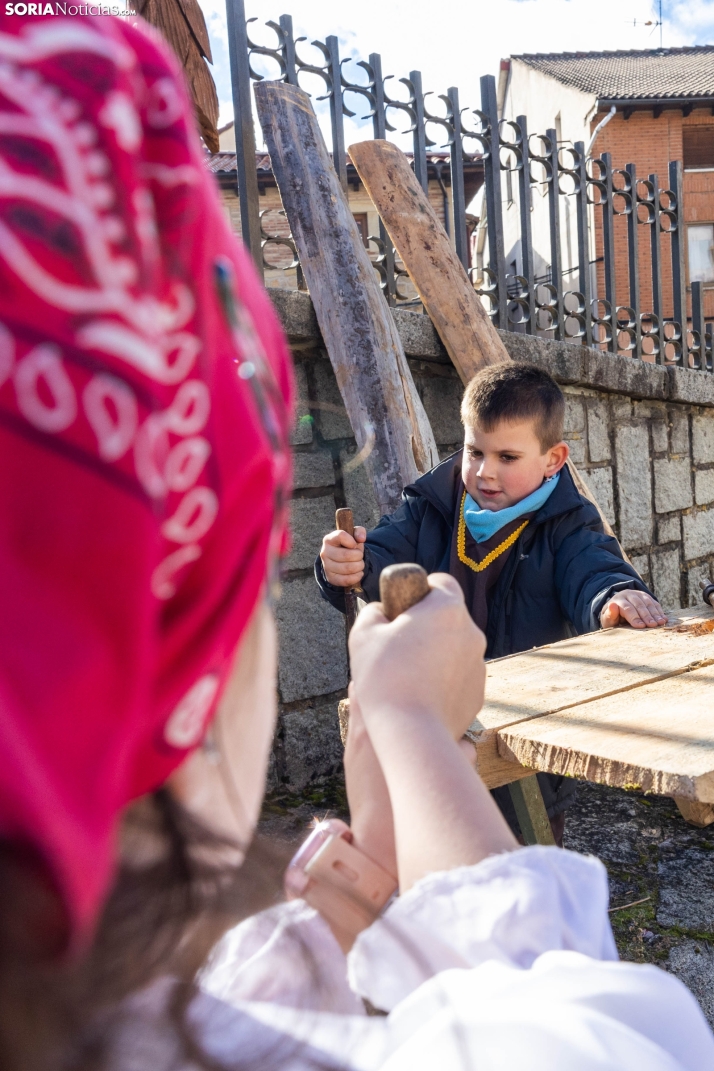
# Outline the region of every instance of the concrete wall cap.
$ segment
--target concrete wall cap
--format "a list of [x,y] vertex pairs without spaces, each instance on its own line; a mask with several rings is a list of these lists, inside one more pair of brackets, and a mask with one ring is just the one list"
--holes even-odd
[[[566,342],[560,342],[514,332],[500,331],[500,335],[512,359],[535,364],[550,372],[559,383],[584,387],[607,393],[626,395],[631,398],[670,401],[714,408],[714,375],[688,369],[658,365]],[[321,347],[323,343],[310,296],[308,292],[271,289],[268,292],[290,342],[294,348]],[[393,313],[405,353],[410,358],[450,366],[450,360],[428,316],[397,308]]]

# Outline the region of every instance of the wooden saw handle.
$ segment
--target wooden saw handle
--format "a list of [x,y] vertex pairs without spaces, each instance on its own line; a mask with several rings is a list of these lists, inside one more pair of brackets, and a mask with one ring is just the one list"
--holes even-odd
[[354,537],[354,522],[353,511],[349,508],[338,508],[335,514],[335,523],[338,530],[344,531]]
[[[354,538],[354,519],[352,509],[348,508],[338,508],[335,513],[335,521],[336,529],[345,532]],[[360,591],[359,586],[355,587],[345,587],[345,593]]]
[[426,571],[419,565],[410,563],[389,565],[380,573],[380,598],[385,615],[391,622],[398,616],[423,599],[429,592],[429,588]]
[[[358,609],[356,593],[358,589],[354,587],[347,587],[344,589],[345,597],[345,610],[347,634],[348,635],[356,620]],[[338,508],[335,514],[335,523],[337,529],[345,532],[354,537],[354,522],[353,511],[349,508]]]

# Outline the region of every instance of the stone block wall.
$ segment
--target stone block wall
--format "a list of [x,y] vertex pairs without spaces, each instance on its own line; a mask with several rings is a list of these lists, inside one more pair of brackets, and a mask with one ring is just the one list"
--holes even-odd
[[[575,346],[504,332],[504,341],[513,359],[531,361],[549,370],[566,394],[566,435],[574,462],[583,473],[636,568],[668,609],[700,602],[699,577],[714,575],[714,376],[678,369],[668,369]],[[348,676],[343,616],[320,598],[311,570],[323,535],[334,527],[334,509],[347,505],[353,509],[356,522],[371,528],[379,517],[365,469],[355,461],[356,444],[307,293],[275,291],[271,294],[289,338],[295,360],[298,391],[297,421],[292,438],[295,466],[295,487],[292,514],[293,547],[285,568],[277,615],[280,634],[280,716],[272,767],[273,786],[284,785],[299,790],[338,771],[342,753],[337,720],[337,703],[346,693]],[[463,436],[458,411],[463,388],[427,316],[396,310],[396,323],[442,457],[459,448]]]

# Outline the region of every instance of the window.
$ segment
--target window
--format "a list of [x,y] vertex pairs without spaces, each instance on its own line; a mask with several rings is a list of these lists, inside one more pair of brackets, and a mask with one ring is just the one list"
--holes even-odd
[[507,206],[509,207],[514,204],[512,177],[512,171],[510,165],[510,158],[509,161],[509,166],[506,172],[506,186]]
[[365,211],[364,213],[355,213],[353,214],[364,245],[368,246],[368,215]]
[[714,124],[709,125],[683,126],[683,165],[685,169],[714,168]]
[[689,270],[689,282],[695,282],[710,283],[714,282],[714,223],[690,225],[687,229]]

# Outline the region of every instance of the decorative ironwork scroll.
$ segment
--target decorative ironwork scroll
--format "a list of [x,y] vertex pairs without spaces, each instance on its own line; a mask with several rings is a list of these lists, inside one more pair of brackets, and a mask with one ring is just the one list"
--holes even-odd
[[[313,91],[315,103],[329,101],[332,160],[344,189],[348,183],[344,117],[370,121],[374,138],[410,137],[415,177],[427,193],[443,197],[446,230],[496,326],[594,347],[618,355],[712,372],[713,325],[705,322],[702,283],[692,282],[690,320],[685,270],[685,233],[682,215],[682,164],[670,162],[665,189],[656,174],[638,177],[634,163],[616,169],[608,152],[587,159],[584,143],[559,144],[555,127],[536,133],[529,130],[526,115],[509,121],[499,117],[494,77],[480,78],[480,108],[463,107],[456,86],[441,94],[425,92],[418,69],[401,78],[383,74],[381,56],[372,52],[367,60],[340,56],[339,39],[312,40],[313,60],[305,58],[307,37],[294,37],[291,15],[265,24],[272,37],[268,45],[254,39],[256,19],[246,21],[242,0],[227,0],[235,114],[238,182],[243,236],[259,266],[294,272],[295,286],[304,286],[293,241],[285,224],[272,228],[258,204],[250,82],[271,76]],[[366,238],[370,256],[387,301],[392,305],[419,305],[381,222],[378,233]],[[479,262],[474,265],[464,168],[482,167],[484,188],[479,229]],[[534,247],[532,213],[539,192],[547,210],[547,250]],[[505,248],[504,205],[519,218],[515,232],[510,214],[508,260]],[[626,278],[616,278],[616,253],[619,265],[627,265]],[[648,293],[651,308],[642,308],[642,293]],[[671,258],[671,286],[663,261]]]

